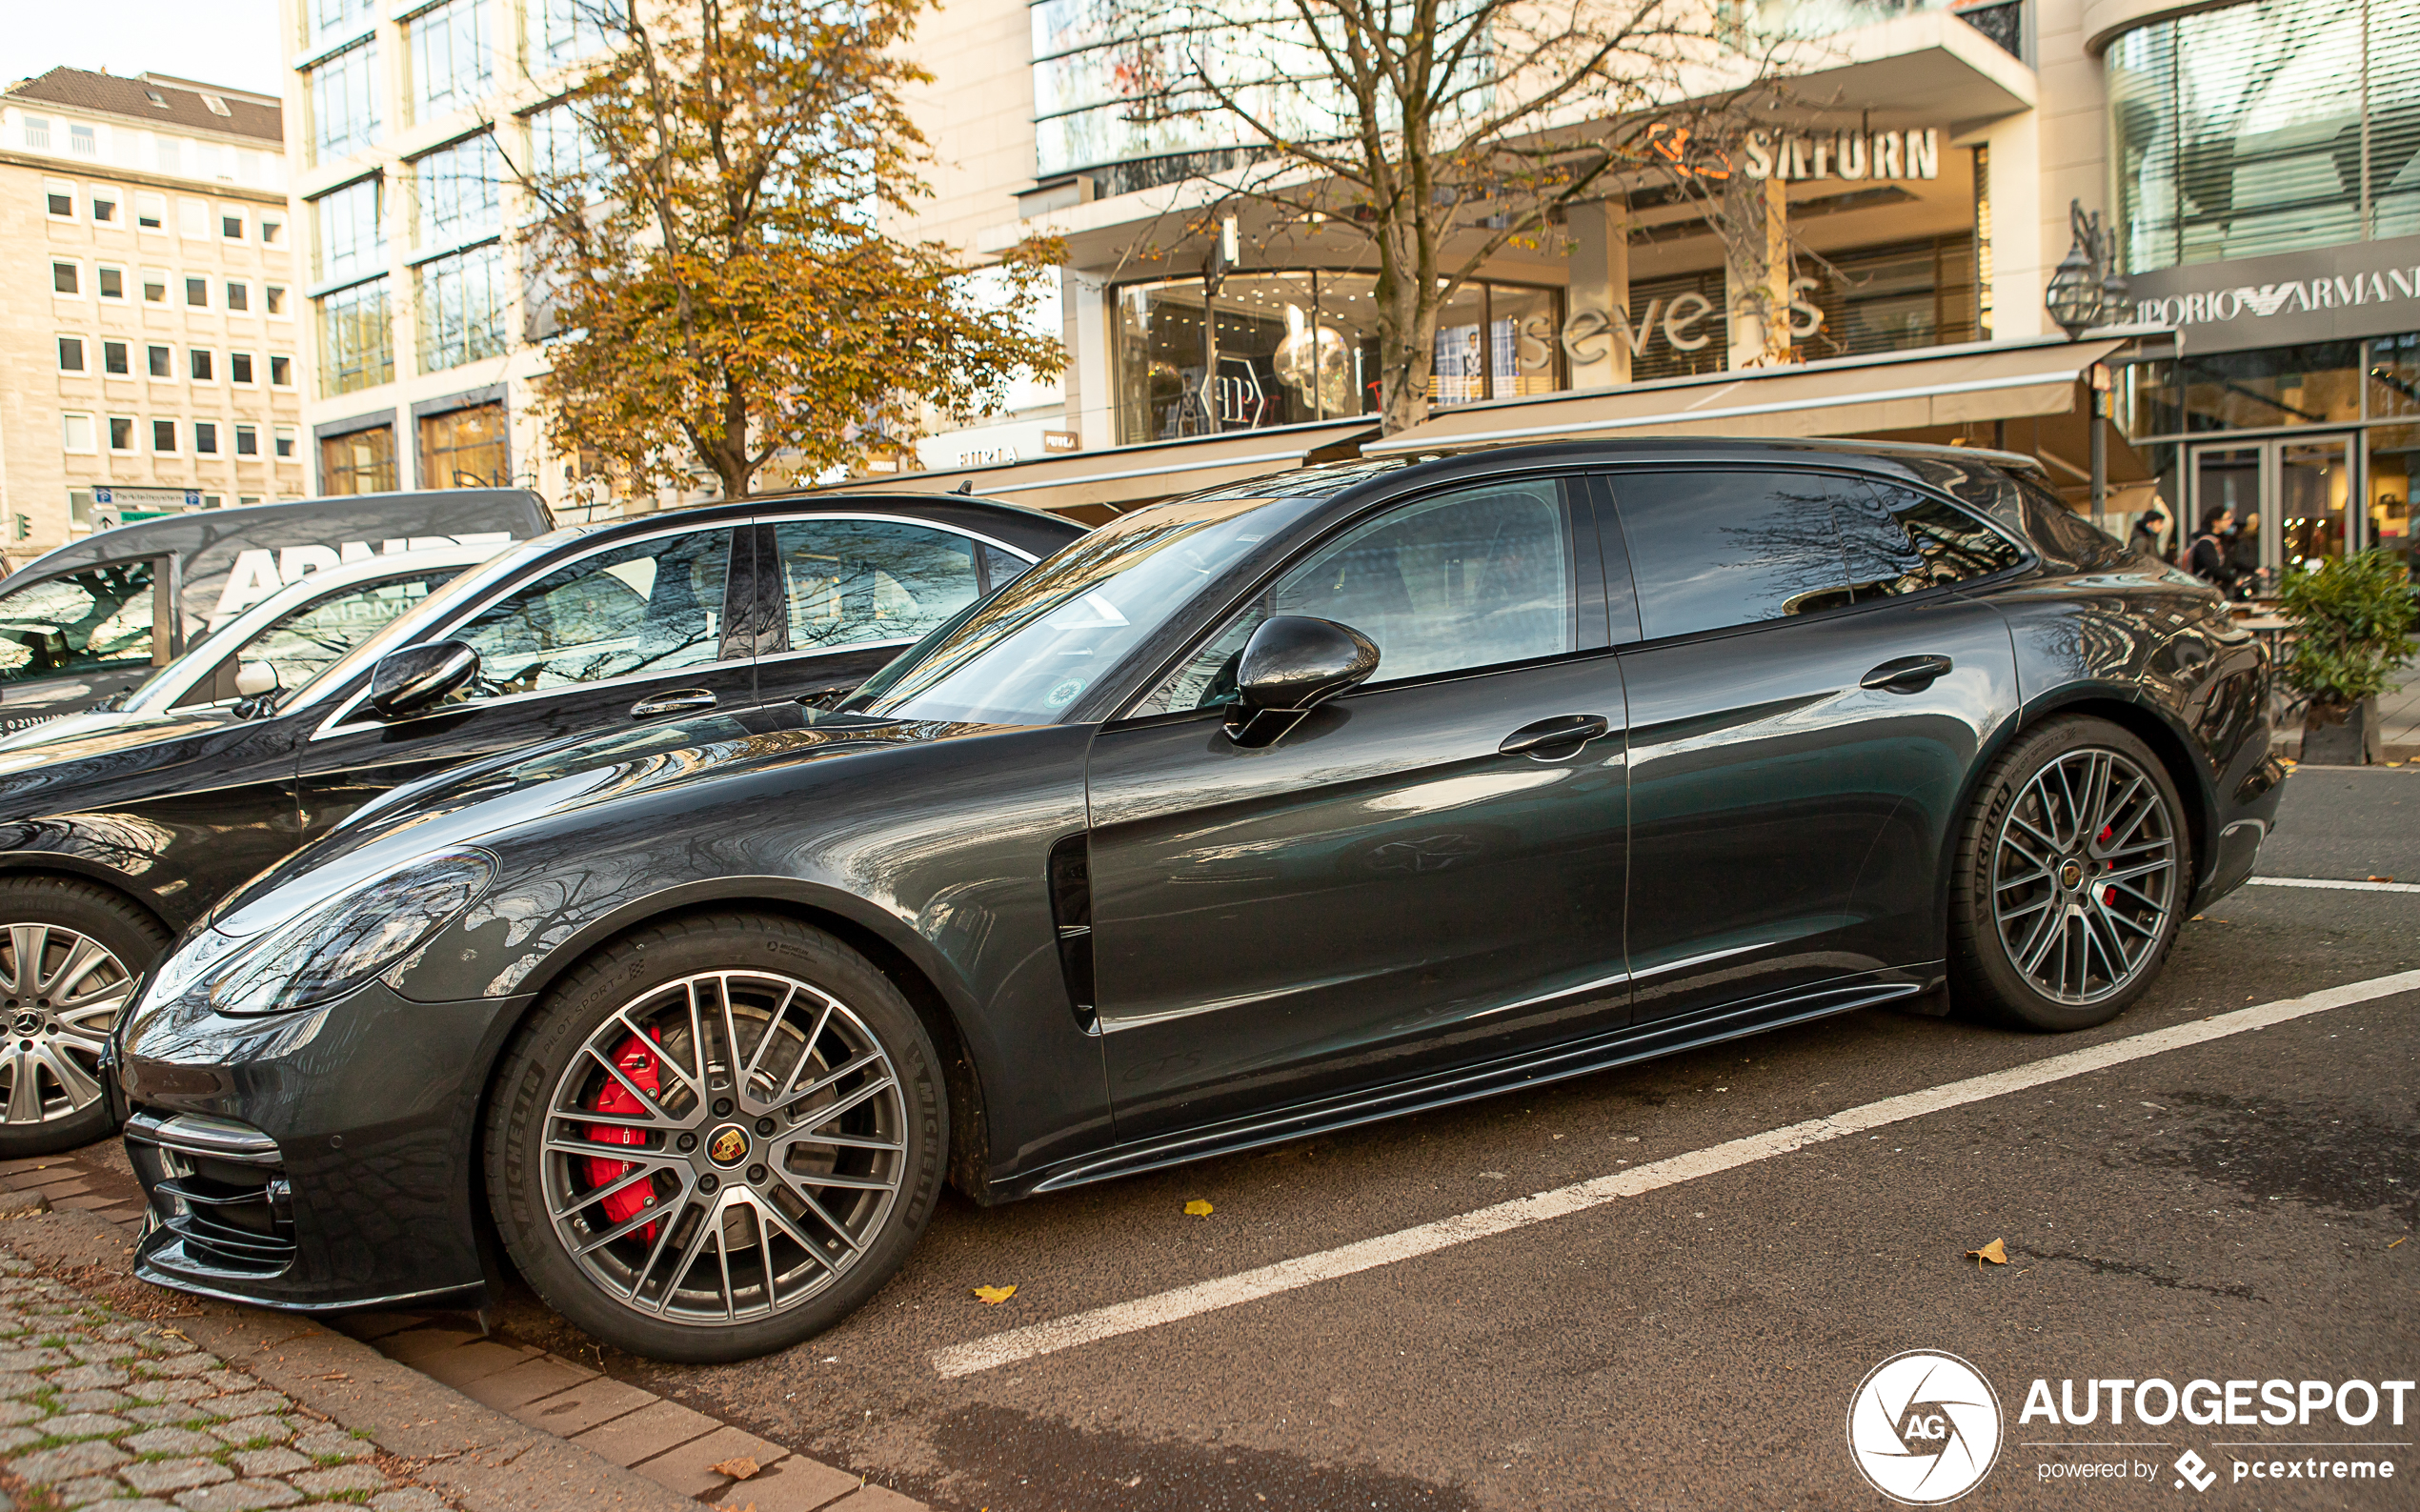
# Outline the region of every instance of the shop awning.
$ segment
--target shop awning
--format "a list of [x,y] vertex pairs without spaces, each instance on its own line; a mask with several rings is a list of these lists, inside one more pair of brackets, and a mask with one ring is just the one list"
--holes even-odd
[[1715,435],[1740,437],[1871,436],[2077,413],[2080,388],[2092,367],[2130,344],[2124,339],[2051,341],[1979,344],[1924,358],[1889,353],[1450,409],[1393,436],[1362,444],[1363,455],[1380,455],[1483,443],[1645,435]]
[[960,490],[1097,523],[1144,504],[1318,461],[1353,456],[1358,444],[1379,433],[1368,416],[1349,420],[1245,431],[1182,440],[1129,446],[1033,460],[854,480],[842,487],[849,491],[943,493]]

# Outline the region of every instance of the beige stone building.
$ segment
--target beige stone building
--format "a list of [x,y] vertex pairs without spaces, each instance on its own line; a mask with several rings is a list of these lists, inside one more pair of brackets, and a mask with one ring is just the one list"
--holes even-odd
[[442,0],[380,6],[368,0],[283,0],[280,22],[293,50],[285,120],[309,328],[305,441],[315,493],[507,485],[537,489],[564,520],[612,506],[562,458],[549,454],[531,402],[530,379],[546,365],[535,340],[544,316],[527,301],[513,231],[526,214],[512,166],[553,162],[575,141],[566,113],[548,105],[605,46],[586,0]]
[[134,513],[241,505],[306,495],[301,439],[301,305],[278,101],[238,91],[151,74],[128,77],[60,68],[0,91],[0,548],[15,562]]

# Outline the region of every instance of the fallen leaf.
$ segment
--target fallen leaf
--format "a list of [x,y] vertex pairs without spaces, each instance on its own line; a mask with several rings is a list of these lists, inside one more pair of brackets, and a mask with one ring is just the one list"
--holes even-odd
[[1996,1239],[1977,1250],[1966,1252],[1966,1257],[1978,1259],[1978,1269],[1985,1262],[1996,1265],[2007,1264],[2007,1259],[2003,1239]]
[[2370,882],[2385,882],[2391,883],[2397,879],[2391,876],[2370,875],[2366,879]]
[[736,1457],[713,1464],[709,1468],[715,1473],[731,1477],[736,1480],[744,1481],[757,1474],[760,1468],[756,1461],[748,1457]]
[[2390,1250],[2405,1242],[2405,1238],[2399,1238],[2385,1247]]
[[988,1305],[997,1305],[1009,1300],[1017,1290],[1017,1285],[1012,1284],[1005,1287],[982,1285],[972,1288],[973,1294]]
[[1187,1216],[1203,1217],[1210,1216],[1214,1211],[1213,1204],[1205,1200],[1197,1199],[1187,1201],[1183,1210]]

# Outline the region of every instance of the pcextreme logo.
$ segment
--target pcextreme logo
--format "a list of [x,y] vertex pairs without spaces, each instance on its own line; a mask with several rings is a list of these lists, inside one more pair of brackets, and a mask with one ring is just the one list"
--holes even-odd
[[1869,1373],[1853,1396],[1847,1419],[1847,1437],[1852,1458],[1861,1474],[1884,1496],[1906,1505],[1930,1506],[1957,1501],[1981,1482],[1996,1462],[2002,1442],[2002,1420],[1997,1397],[1978,1370],[1958,1356],[1913,1349],[1889,1358]]

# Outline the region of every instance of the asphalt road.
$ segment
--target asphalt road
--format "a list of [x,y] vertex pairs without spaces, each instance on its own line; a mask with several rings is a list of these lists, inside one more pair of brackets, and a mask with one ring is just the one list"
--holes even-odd
[[[2411,1381],[2420,1365],[2420,991],[2384,997],[1938,1111],[1340,1278],[954,1378],[935,1367],[937,1350],[1374,1238],[1890,1098],[2420,965],[2420,894],[2249,887],[2190,924],[2155,991],[2111,1026],[2056,1039],[1906,1013],[1867,1012],[1544,1090],[985,1212],[953,1199],[904,1272],[857,1318],[789,1354],[733,1367],[668,1369],[604,1354],[608,1368],[799,1449],[964,1509],[1639,1508],[1887,1506],[1854,1469],[1844,1422],[1866,1373],[1901,1350],[1946,1350],[1972,1363],[1997,1393],[2003,1438],[1996,1464],[1964,1506],[2107,1508],[2171,1501],[2251,1507],[2410,1506],[2420,1502],[2420,1391],[2361,1428],[2321,1414],[2307,1427],[2020,1421],[2032,1381],[2109,1380]],[[2268,876],[2420,880],[2420,771],[2300,772],[2261,867]],[[2234,1480],[2235,1467],[2293,1458],[2390,1460],[2393,1481]],[[525,1296],[504,1310],[509,1333],[594,1360],[601,1357]],[[2219,1475],[2205,1493],[2187,1488],[2170,1463],[2189,1448]],[[2128,1465],[2126,1481],[2068,1478],[2085,1463]],[[977,1301],[977,1284],[1017,1286],[1006,1304]],[[2008,1264],[1966,1258],[1999,1239]]]

